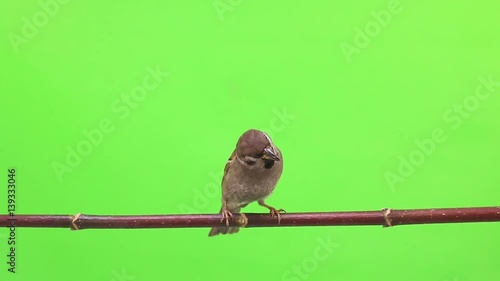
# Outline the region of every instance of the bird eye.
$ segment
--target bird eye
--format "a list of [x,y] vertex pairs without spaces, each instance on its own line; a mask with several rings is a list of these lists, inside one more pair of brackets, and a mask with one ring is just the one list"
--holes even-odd
[[256,164],[257,160],[258,159],[252,156],[248,155],[246,156],[245,156],[243,160],[247,165],[252,166]]
[[252,166],[256,164],[256,160],[251,160],[247,159],[246,161],[245,159],[245,163],[250,166]]

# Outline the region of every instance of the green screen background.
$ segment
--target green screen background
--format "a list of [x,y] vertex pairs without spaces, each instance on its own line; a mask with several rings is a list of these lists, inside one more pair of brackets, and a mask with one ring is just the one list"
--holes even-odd
[[[1,63],[0,142],[1,214],[7,211],[7,168],[17,168],[17,214],[137,214],[214,213],[220,209],[220,182],[222,169],[240,134],[249,128],[265,129],[284,153],[285,165],[282,179],[267,203],[291,212],[486,206],[499,205],[500,83],[498,2],[492,1],[459,2],[451,1],[312,1],[140,1],[92,1],[40,2],[31,0],[1,4]],[[208,229],[86,230],[17,228],[17,274],[7,272],[7,228],[0,229],[0,280],[108,280],[113,281],[174,280],[420,280],[435,281],[500,280],[500,223],[462,224],[383,227],[320,227],[243,229],[237,235],[208,238]],[[84,150],[79,161],[67,151]],[[254,203],[245,212],[265,212]],[[95,138],[89,147],[88,134]],[[427,153],[416,143],[424,143]]]

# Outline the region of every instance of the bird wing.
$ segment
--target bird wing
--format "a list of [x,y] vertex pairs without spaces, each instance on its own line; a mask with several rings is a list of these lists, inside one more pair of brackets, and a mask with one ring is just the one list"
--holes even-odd
[[222,187],[225,180],[226,176],[227,175],[233,161],[235,161],[236,154],[236,150],[235,149],[229,158],[226,164],[224,169],[224,173],[222,181]]

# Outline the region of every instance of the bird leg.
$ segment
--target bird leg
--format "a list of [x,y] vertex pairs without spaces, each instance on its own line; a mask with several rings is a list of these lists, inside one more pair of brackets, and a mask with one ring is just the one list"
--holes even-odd
[[238,221],[238,225],[239,223],[240,227],[246,227],[248,223],[248,219],[246,215],[244,213],[240,213],[240,219]]
[[229,210],[226,205],[226,203],[227,202],[223,201],[223,205],[221,211],[222,217],[220,221],[223,222],[225,220],[227,226],[229,226],[229,220],[232,219],[233,215]]
[[280,213],[282,212],[286,213],[287,212],[283,209],[277,209],[271,206],[267,205],[264,201],[265,200],[259,200],[258,203],[261,206],[265,207],[270,210],[270,213],[272,218],[277,217],[278,221],[278,223],[279,225],[281,220]]
[[232,219],[233,215],[228,209],[225,208],[221,210],[222,217],[220,221],[223,222],[225,220],[227,226],[229,226],[229,220]]

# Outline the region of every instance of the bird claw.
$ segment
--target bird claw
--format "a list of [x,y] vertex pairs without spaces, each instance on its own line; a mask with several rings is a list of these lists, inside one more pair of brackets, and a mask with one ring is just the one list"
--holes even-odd
[[281,212],[285,213],[287,212],[283,209],[276,209],[272,207],[268,210],[270,210],[270,213],[272,218],[277,217],[278,221],[278,224],[280,224],[281,218],[280,214]]
[[233,214],[228,210],[226,209],[224,209],[221,211],[222,217],[220,221],[221,222],[226,221],[226,225],[229,226],[229,220],[233,218]]

